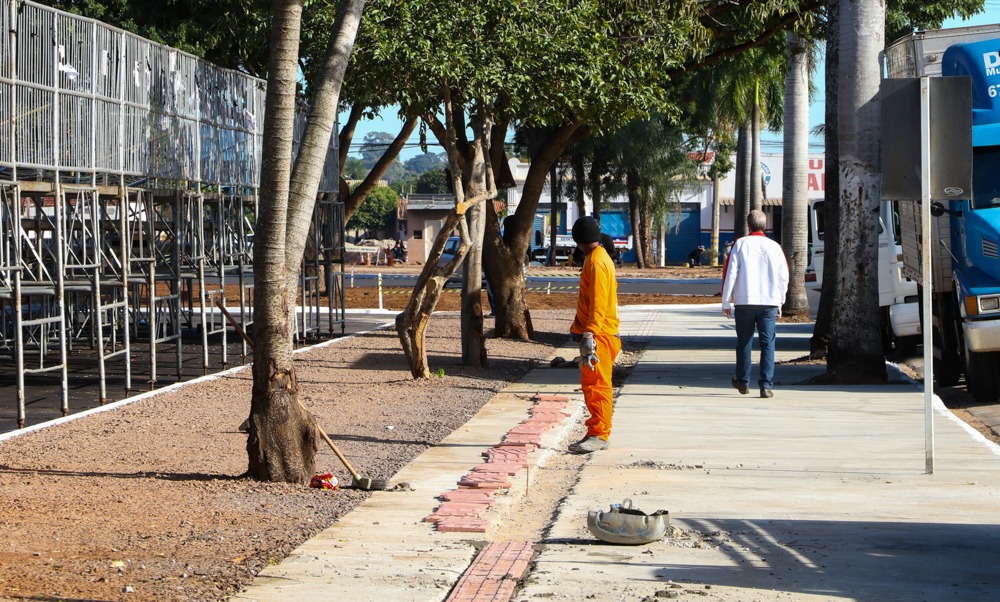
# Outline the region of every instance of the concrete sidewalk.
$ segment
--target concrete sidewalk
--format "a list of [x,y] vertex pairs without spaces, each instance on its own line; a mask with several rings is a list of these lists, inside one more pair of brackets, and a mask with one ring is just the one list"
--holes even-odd
[[[734,324],[721,318],[718,305],[624,307],[622,335],[647,342],[647,348],[616,402],[612,448],[590,456],[542,541],[524,548],[484,546],[508,519],[502,508],[529,488],[534,470],[563,449],[583,410],[574,370],[538,369],[494,399],[462,429],[412,462],[393,480],[414,483],[416,491],[378,493],[276,567],[268,568],[238,600],[444,600],[456,588],[455,599],[507,600],[514,585],[508,574],[523,578],[513,600],[636,600],[694,596],[711,600],[990,600],[1000,587],[1000,526],[1000,451],[939,405],[935,414],[935,473],[925,474],[923,395],[915,385],[831,387],[799,385],[824,368],[812,365],[778,365],[774,399],[740,395],[728,384],[733,364]],[[489,525],[482,534],[441,532],[423,520],[443,503],[436,496],[451,489],[527,416],[535,393],[567,396],[566,417],[541,431],[538,447],[484,517]],[[673,528],[669,538],[644,546],[612,546],[596,541],[586,528],[587,512],[627,500],[645,511],[669,510]],[[805,356],[812,324],[778,324],[778,361]],[[463,574],[486,574],[480,583],[498,585],[495,592],[455,585]]]

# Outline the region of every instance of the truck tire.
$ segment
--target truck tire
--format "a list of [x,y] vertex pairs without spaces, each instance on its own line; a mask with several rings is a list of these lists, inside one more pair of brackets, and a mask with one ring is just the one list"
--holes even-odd
[[961,365],[950,353],[946,359],[942,359],[934,358],[933,363],[934,375],[934,379],[939,386],[946,387],[955,386],[958,382],[961,375]]
[[900,337],[894,339],[895,346],[898,353],[903,356],[911,356],[916,354],[916,349],[922,342],[922,336],[916,335]]
[[994,402],[1000,399],[1000,352],[971,352],[966,350],[965,354],[966,364],[966,389],[978,402]]
[[[956,302],[954,298],[946,293],[933,296],[932,313],[935,318],[932,327],[932,337],[935,354],[940,353],[942,357],[933,359],[934,380],[938,385],[944,387],[956,386],[963,372],[963,355],[961,342],[955,330],[947,325],[953,325],[958,315]],[[923,287],[918,286],[921,322],[923,322],[923,313],[925,309],[922,301],[923,297]]]
[[882,307],[880,313],[880,322],[882,349],[884,354],[890,354],[893,348],[894,338],[889,316],[889,307]]

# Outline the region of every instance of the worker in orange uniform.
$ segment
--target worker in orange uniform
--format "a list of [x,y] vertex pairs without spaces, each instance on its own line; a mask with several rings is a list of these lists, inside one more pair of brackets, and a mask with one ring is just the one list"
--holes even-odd
[[581,454],[607,449],[612,423],[613,404],[612,373],[613,364],[621,350],[621,341],[618,335],[620,321],[618,311],[615,266],[607,251],[600,243],[600,226],[593,217],[580,217],[572,228],[573,239],[585,257],[582,268],[576,316],[571,327],[572,338],[579,343],[581,366],[581,386],[590,416],[586,422],[587,434],[582,440],[569,446],[569,452]]

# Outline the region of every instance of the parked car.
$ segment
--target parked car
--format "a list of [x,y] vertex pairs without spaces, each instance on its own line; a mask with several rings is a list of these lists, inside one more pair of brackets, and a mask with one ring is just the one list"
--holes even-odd
[[[437,264],[440,267],[448,264],[455,256],[460,246],[460,237],[452,236],[446,242],[442,255]],[[463,278],[465,262],[463,261],[449,278],[446,283],[446,286],[452,284],[461,284]],[[485,272],[482,272],[482,286],[486,286]]]

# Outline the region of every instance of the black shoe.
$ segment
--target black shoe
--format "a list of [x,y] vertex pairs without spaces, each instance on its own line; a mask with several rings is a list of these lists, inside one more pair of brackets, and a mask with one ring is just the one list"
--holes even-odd
[[763,398],[771,398],[774,396],[772,391],[771,389],[761,388],[760,391],[760,397]]
[[743,383],[737,380],[736,376],[733,374],[731,381],[732,386],[736,389],[742,394],[748,394],[749,392],[748,383]]

